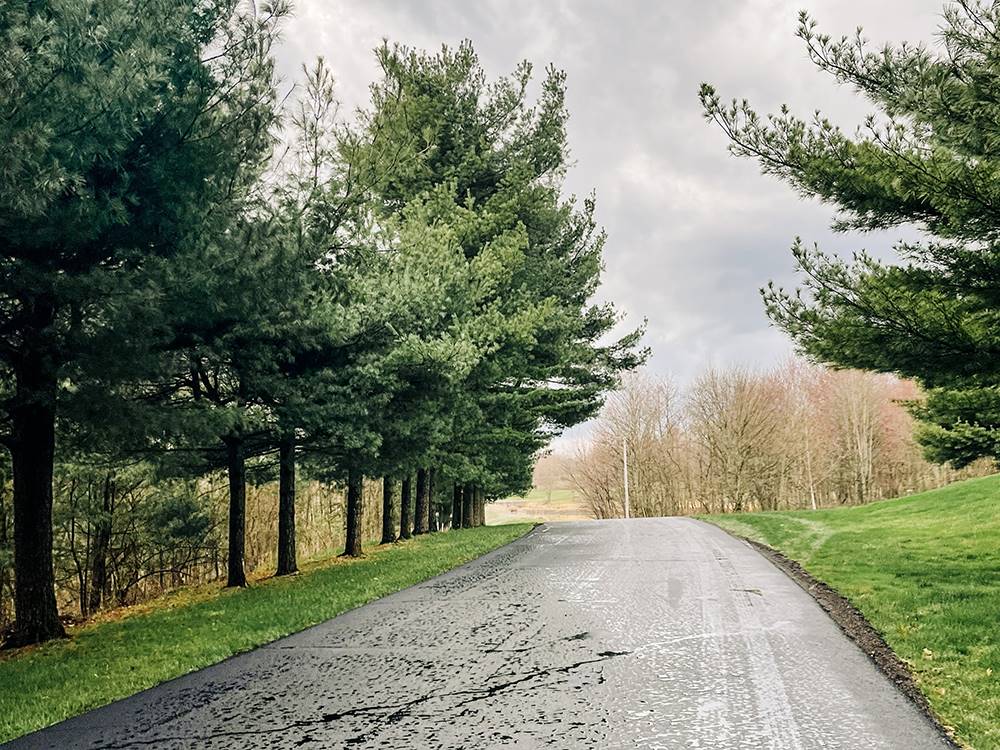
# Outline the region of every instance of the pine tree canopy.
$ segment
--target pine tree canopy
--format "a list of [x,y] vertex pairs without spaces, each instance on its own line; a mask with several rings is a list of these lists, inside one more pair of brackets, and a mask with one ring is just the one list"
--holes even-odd
[[[484,478],[489,476],[496,492],[523,487],[532,454],[556,433],[591,416],[601,404],[601,394],[616,384],[618,373],[637,365],[645,355],[634,350],[641,330],[614,341],[608,336],[619,319],[612,306],[593,306],[590,301],[599,283],[604,235],[593,220],[594,201],[588,198],[581,206],[561,193],[568,156],[566,141],[565,75],[551,67],[546,73],[537,102],[529,103],[526,92],[533,70],[525,61],[511,75],[488,81],[469,42],[454,49],[444,48],[436,55],[418,53],[401,46],[383,46],[378,53],[384,78],[373,86],[373,100],[364,122],[375,152],[394,154],[394,167],[370,185],[376,213],[386,216],[405,214],[413,201],[432,193],[441,197],[434,185],[451,184],[451,199],[458,208],[448,221],[475,274],[481,275],[498,262],[492,258],[498,243],[519,237],[520,253],[516,263],[506,262],[511,275],[482,288],[487,296],[469,307],[469,323],[490,338],[464,377],[463,391],[451,404],[452,436],[440,451],[443,461]],[[492,471],[482,463],[500,455],[492,447],[516,435],[522,460],[514,471]],[[490,444],[477,431],[490,424],[498,430]]]
[[[88,514],[105,536],[113,468],[143,463],[142,476],[175,488],[224,471],[228,490],[225,562],[228,586],[246,586],[247,485],[279,478],[279,573],[295,572],[295,468],[346,487],[346,553],[361,555],[362,478],[418,476],[414,529],[428,531],[446,484],[472,490],[480,524],[484,497],[526,487],[536,454],[555,433],[593,415],[622,372],[642,362],[638,331],[615,337],[620,317],[610,304],[595,304],[605,237],[595,218],[595,201],[562,194],[567,161],[565,75],[550,67],[533,102],[526,94],[533,68],[522,62],[511,75],[488,81],[469,42],[429,55],[386,43],[375,53],[382,69],[368,107],[342,122],[331,70],[322,58],[303,70],[302,84],[280,97],[273,55],[286,3],[249,4],[227,0],[149,0],[138,13],[133,2],[13,1],[0,19],[0,93],[8,107],[0,125],[0,371],[14,486],[18,642],[32,643],[61,635],[52,564],[53,470],[79,474],[88,485]],[[187,490],[165,496],[142,522],[197,545],[211,520]]]
[[964,0],[948,7],[937,44],[870,47],[861,34],[836,40],[818,32],[816,23],[803,12],[798,31],[814,64],[840,84],[849,85],[878,110],[851,136],[819,114],[805,121],[784,108],[777,114],[761,118],[745,100],[725,104],[711,86],[703,85],[700,94],[706,117],[720,126],[730,139],[733,154],[756,159],[765,173],[781,177],[804,195],[818,198],[837,207],[836,229],[867,231],[912,225],[923,231],[923,240],[898,244],[899,264],[885,264],[860,251],[847,261],[796,241],[793,252],[803,287],[791,293],[771,285],[763,293],[769,315],[807,355],[825,363],[897,373],[916,379],[929,389],[928,402],[916,410],[929,424],[920,434],[931,455],[964,464],[979,456],[997,456],[991,405],[1000,381],[1000,286],[1000,214],[994,209],[1000,199],[996,91],[1000,81],[1000,7]]

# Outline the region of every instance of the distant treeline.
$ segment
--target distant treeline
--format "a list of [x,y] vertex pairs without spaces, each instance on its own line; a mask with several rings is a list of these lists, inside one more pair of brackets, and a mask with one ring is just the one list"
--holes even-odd
[[921,395],[915,384],[886,375],[829,369],[792,361],[782,367],[762,373],[740,368],[706,371],[684,390],[668,381],[639,373],[627,379],[623,390],[613,395],[602,411],[591,442],[574,456],[561,460],[563,475],[580,493],[596,518],[621,517],[624,506],[623,451],[627,446],[631,511],[635,515],[664,515],[789,509],[863,503],[937,487],[960,478],[995,471],[993,461],[981,461],[961,471],[927,461],[914,437],[915,423],[906,406],[920,402]]

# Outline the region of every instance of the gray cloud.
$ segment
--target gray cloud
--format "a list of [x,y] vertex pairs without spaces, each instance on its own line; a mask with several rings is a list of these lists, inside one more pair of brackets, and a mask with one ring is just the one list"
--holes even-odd
[[931,39],[940,24],[941,0],[792,0],[710,0],[706,2],[438,0],[299,0],[296,18],[288,25],[279,63],[288,81],[294,79],[300,64],[325,55],[337,75],[341,100],[350,108],[366,101],[368,83],[378,74],[371,51],[384,38],[427,49],[471,38],[488,72],[502,74],[526,57],[540,69],[550,62],[568,72],[571,147],[576,162],[567,187],[580,196],[596,189],[600,219],[609,232],[602,297],[615,301],[633,323],[648,318],[652,371],[686,381],[707,364],[738,364],[767,367],[792,351],[784,336],[769,327],[756,290],[771,279],[786,286],[794,284],[789,247],[795,236],[844,253],[863,247],[885,253],[895,234],[858,238],[830,233],[831,208],[799,199],[787,186],[761,176],[754,164],[728,156],[724,137],[702,119],[696,95],[700,81],[712,82],[724,97],[749,98],[761,111],[773,111],[784,102],[804,116],[817,109],[851,130],[871,106],[812,68],[795,33],[798,8],[805,6],[830,35],[852,34],[858,24],[874,42]]

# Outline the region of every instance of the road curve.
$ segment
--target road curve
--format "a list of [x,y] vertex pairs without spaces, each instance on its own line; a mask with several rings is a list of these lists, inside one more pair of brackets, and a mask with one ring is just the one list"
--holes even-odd
[[948,747],[928,721],[904,699],[798,586],[746,544],[691,518],[546,524],[520,540],[455,571],[350,612],[311,629],[11,743],[9,748],[206,748],[611,748],[938,749]]

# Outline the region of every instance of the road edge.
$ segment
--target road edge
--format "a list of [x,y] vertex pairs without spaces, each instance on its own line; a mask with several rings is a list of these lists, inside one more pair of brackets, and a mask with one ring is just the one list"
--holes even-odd
[[903,696],[907,698],[932,725],[949,746],[957,750],[969,750],[955,738],[952,729],[944,725],[931,706],[926,696],[920,689],[908,665],[892,649],[881,634],[857,607],[830,585],[812,575],[799,563],[775,549],[758,541],[734,534],[730,535],[748,544],[808,593],[836,624],[845,635],[858,647]]
[[[364,607],[395,596],[434,580],[447,576],[499,554],[537,532],[544,522],[528,523],[523,522],[510,525],[531,525],[529,529],[519,536],[455,566],[429,577],[348,608],[323,620],[243,650],[235,651],[217,661],[174,675],[147,687],[61,718],[51,723],[5,739],[0,736],[0,750],[5,750],[9,747],[18,747],[29,739],[70,722],[76,721],[89,714],[106,709],[119,702],[131,700],[148,692],[158,690],[172,683],[187,679],[201,671],[216,668],[222,665],[245,657],[258,650],[272,648],[275,644],[324,625],[334,619],[348,615]],[[505,524],[491,524],[494,528]],[[378,547],[392,545],[374,545]],[[267,581],[274,577],[268,576]]]

